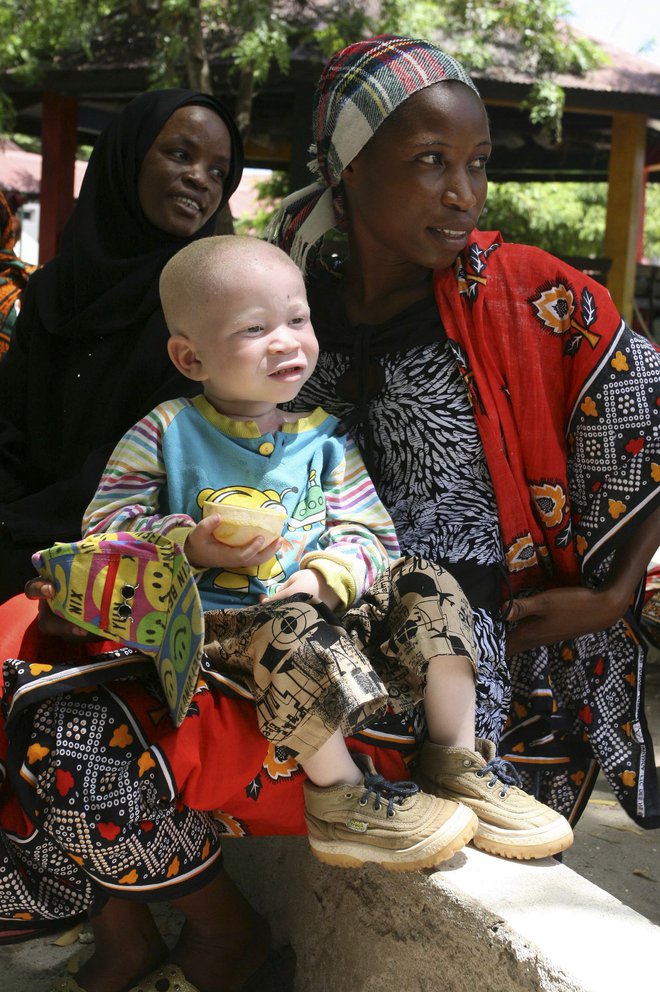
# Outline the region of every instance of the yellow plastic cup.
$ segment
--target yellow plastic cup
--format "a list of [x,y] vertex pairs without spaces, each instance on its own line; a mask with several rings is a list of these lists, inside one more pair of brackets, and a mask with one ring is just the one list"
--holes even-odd
[[220,542],[237,547],[244,546],[260,535],[264,537],[267,545],[281,535],[287,518],[287,510],[282,506],[274,506],[263,508],[251,508],[222,503],[215,503],[211,500],[205,500],[202,505],[203,516],[207,517],[216,513],[220,518],[220,522],[213,532],[214,537]]

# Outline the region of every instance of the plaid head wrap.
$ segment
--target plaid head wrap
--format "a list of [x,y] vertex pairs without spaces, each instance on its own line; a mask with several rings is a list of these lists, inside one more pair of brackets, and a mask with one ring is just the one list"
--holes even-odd
[[343,210],[340,188],[341,174],[392,112],[416,92],[441,81],[458,80],[478,92],[470,77],[456,60],[427,41],[391,35],[381,35],[352,44],[334,55],[325,67],[316,90],[313,117],[314,146],[310,149],[316,156],[308,166],[317,176],[316,182],[287,196],[270,226],[268,238],[285,250],[304,271],[309,250],[320,242],[328,231],[342,224]]

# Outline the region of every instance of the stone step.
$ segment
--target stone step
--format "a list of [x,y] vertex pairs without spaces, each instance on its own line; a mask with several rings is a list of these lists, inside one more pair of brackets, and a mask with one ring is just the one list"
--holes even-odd
[[467,847],[437,870],[414,873],[389,873],[373,865],[354,871],[323,866],[310,855],[305,837],[228,839],[224,846],[227,869],[253,904],[270,918],[276,944],[291,942],[297,956],[295,992],[591,992],[619,992],[627,988],[655,988],[660,966],[660,928],[557,861],[549,859],[528,863],[506,861]]

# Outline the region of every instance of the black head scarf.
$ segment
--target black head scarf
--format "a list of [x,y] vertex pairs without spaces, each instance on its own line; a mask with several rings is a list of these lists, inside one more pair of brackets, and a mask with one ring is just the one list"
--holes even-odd
[[135,328],[137,333],[159,308],[158,279],[167,260],[190,241],[213,234],[217,213],[189,240],[169,235],[148,222],[139,203],[137,188],[139,172],[146,153],[172,114],[183,106],[198,105],[210,108],[225,122],[231,138],[232,158],[219,211],[226,203],[240,182],[243,166],[243,146],[235,123],[228,109],[214,97],[184,88],[146,92],[130,102],[97,139],[86,171],[77,204],[63,231],[58,256],[40,271],[32,289],[39,318],[47,332],[67,338],[87,338]]

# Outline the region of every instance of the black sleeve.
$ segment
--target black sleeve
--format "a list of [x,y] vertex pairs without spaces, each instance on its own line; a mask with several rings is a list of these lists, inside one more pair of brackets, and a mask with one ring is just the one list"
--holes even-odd
[[[9,349],[0,362],[0,528],[16,543],[50,543],[54,540],[74,539],[80,536],[82,515],[92,497],[114,445],[106,444],[88,454],[79,473],[70,478],[52,482],[39,491],[31,491],[26,476],[27,452],[28,402],[35,402],[33,384],[30,380],[30,369],[34,367],[30,348],[39,344],[39,322],[36,312],[35,295],[26,290],[23,296],[22,308],[15,325]],[[45,380],[38,391],[39,399],[47,410],[49,401],[48,384]]]
[[[8,351],[0,361],[0,504],[20,498],[24,491],[23,467],[25,463],[24,440],[26,401],[28,391],[27,376],[29,353],[28,317],[23,307],[17,319]],[[26,301],[28,294],[23,294]]]
[[33,543],[40,546],[45,546],[55,541],[78,540],[81,536],[83,514],[95,494],[100,479],[114,447],[111,443],[97,449],[88,456],[81,469],[75,476],[54,482],[38,492],[28,494],[13,502],[0,506],[0,521],[15,543]]

